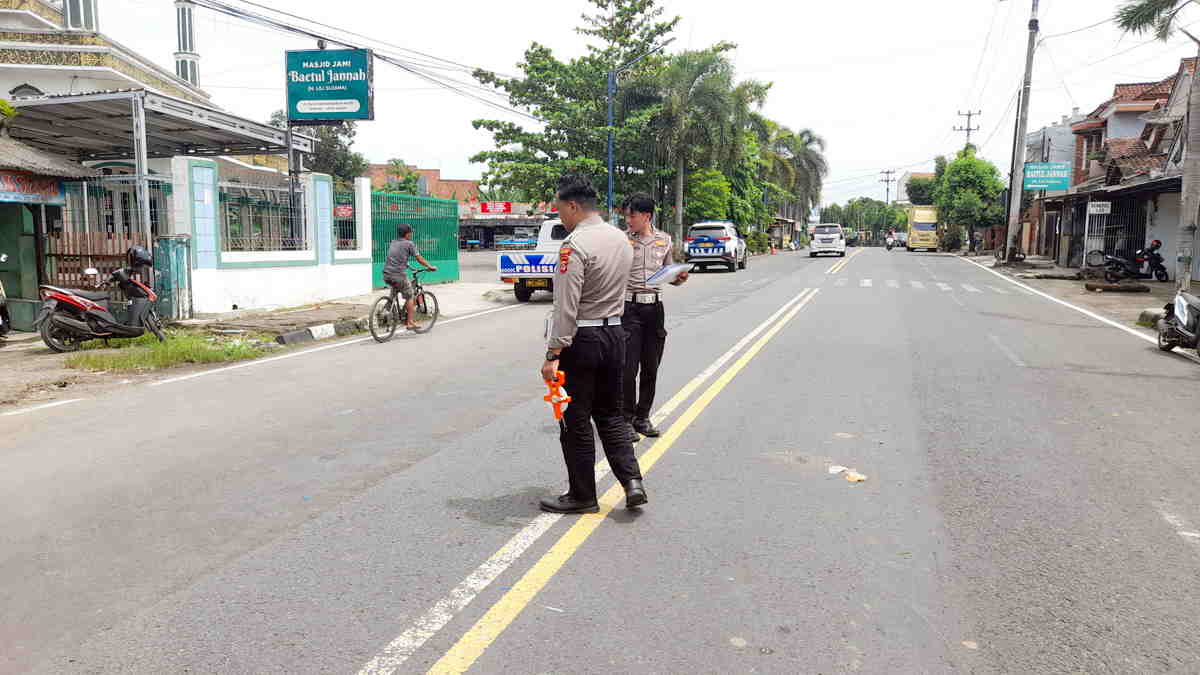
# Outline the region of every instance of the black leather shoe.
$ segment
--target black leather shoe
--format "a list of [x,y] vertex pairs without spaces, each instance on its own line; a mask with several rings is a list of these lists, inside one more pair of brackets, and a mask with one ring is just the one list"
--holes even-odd
[[632,508],[646,504],[648,499],[641,479],[633,479],[623,486],[626,492],[626,508]]
[[598,513],[598,502],[594,499],[588,501],[583,501],[577,499],[568,493],[560,496],[544,498],[540,500],[540,508],[544,511],[555,513],[569,514]]
[[634,419],[632,423],[634,430],[646,437],[659,437],[660,433],[656,428],[652,426],[649,420],[644,418]]

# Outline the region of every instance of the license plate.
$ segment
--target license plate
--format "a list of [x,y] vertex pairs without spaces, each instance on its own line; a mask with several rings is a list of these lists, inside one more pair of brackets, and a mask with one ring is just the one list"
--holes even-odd
[[549,280],[545,279],[528,279],[525,284],[527,287],[534,288],[545,288],[549,287]]
[[711,243],[700,243],[696,246],[699,248],[713,248],[715,244]]

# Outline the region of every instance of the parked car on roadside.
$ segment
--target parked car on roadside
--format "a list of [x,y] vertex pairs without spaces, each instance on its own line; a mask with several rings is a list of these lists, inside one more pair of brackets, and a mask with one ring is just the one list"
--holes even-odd
[[840,224],[828,223],[815,225],[809,248],[809,256],[814,257],[823,253],[831,253],[845,257],[847,244],[844,230]]
[[705,270],[711,265],[722,265],[732,272],[747,268],[749,255],[747,243],[740,235],[733,223],[728,221],[705,221],[694,224],[690,229],[685,242],[685,262],[697,265]]

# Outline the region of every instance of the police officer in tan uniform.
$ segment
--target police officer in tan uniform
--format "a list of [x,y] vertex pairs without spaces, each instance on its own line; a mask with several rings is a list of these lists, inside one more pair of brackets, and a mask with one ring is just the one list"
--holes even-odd
[[542,380],[552,380],[559,369],[566,375],[565,389],[571,400],[560,423],[560,440],[569,479],[568,493],[540,500],[542,510],[558,513],[593,513],[598,511],[594,470],[595,456],[593,419],[611,469],[626,491],[626,506],[632,508],[648,502],[628,426],[622,412],[622,399],[626,336],[621,324],[625,290],[633,255],[625,234],[602,219],[597,210],[597,192],[586,178],[567,174],[560,181],[556,195],[556,207],[569,234],[562,244],[554,284],[554,312],[545,361],[540,372]]
[[[626,347],[626,365],[624,375],[624,412],[633,429],[644,436],[655,437],[660,435],[650,422],[649,417],[656,391],[656,381],[667,335],[664,310],[659,290],[647,285],[646,281],[665,266],[673,264],[673,250],[671,237],[653,226],[655,202],[647,193],[635,193],[624,204],[629,225],[628,238],[634,254],[626,291],[622,321],[628,335]],[[686,270],[671,284],[678,285],[688,280]]]

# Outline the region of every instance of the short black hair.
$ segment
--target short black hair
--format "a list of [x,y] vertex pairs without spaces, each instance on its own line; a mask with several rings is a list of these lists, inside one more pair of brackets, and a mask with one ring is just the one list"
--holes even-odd
[[585,176],[579,174],[569,173],[562,176],[559,181],[555,197],[561,201],[574,201],[586,209],[593,209],[597,208],[598,195],[590,180]]
[[398,237],[402,238],[408,234],[413,231],[412,226],[406,223],[398,224],[396,230]]
[[653,198],[648,194],[644,192],[638,192],[628,197],[625,202],[624,207],[631,212],[650,214],[655,213],[656,204]]

